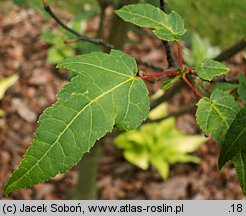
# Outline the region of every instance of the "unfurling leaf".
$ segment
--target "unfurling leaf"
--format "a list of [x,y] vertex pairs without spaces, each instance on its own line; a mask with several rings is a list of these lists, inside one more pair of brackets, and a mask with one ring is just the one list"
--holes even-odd
[[234,100],[233,96],[227,93],[220,90],[216,90],[212,92],[210,99],[206,97],[202,98],[197,104],[198,108],[196,114],[196,119],[200,127],[206,135],[210,133],[215,141],[220,144],[224,139],[226,133],[239,110],[239,106]]
[[200,77],[205,80],[211,81],[214,77],[218,76],[223,75],[229,72],[230,69],[223,64],[217,61],[209,59],[205,59],[204,61],[197,66],[196,65],[195,69],[199,76]]
[[180,79],[180,76],[178,76],[174,77],[173,79],[171,79],[164,81],[161,87],[161,89],[166,90],[170,88],[174,83]]
[[134,4],[126,6],[116,11],[116,14],[121,17],[124,21],[129,22],[141,27],[152,28],[155,35],[163,40],[178,41],[181,37],[186,31],[182,17],[173,11],[169,14],[165,14],[162,10],[149,4]]
[[219,166],[220,168],[228,161],[234,158],[237,154],[245,149],[246,149],[246,107],[245,107],[240,110],[240,111],[232,123],[226,134],[224,142],[222,142],[221,146],[222,146],[220,154],[219,162]]
[[206,58],[213,58],[220,54],[221,50],[217,47],[212,47],[207,38],[205,38],[201,37],[198,33],[192,33],[190,38],[191,42],[191,49],[187,48],[188,47],[183,47],[183,57],[185,61],[189,66],[193,66],[199,64]]
[[147,117],[149,106],[146,87],[143,81],[135,76],[137,72],[137,68],[135,60],[128,55],[122,52],[113,50],[110,54],[100,53],[95,53],[69,58],[60,63],[57,67],[69,69],[77,73],[70,83],[65,86],[58,95],[58,101],[52,106],[45,110],[39,119],[39,126],[37,130],[31,146],[27,151],[20,165],[10,178],[4,189],[6,195],[10,192],[15,190],[33,185],[50,179],[59,173],[64,173],[80,161],[84,153],[88,152],[95,142],[115,127],[121,130],[129,130],[138,127],[141,123]]

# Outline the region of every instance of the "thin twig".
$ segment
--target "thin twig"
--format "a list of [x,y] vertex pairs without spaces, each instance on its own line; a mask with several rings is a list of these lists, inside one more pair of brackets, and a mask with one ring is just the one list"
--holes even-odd
[[198,98],[203,98],[203,97],[194,87],[190,82],[184,75],[182,78],[183,80],[190,88]]
[[[78,38],[65,40],[65,43],[69,43],[67,44],[74,43],[80,41],[85,41],[96,44],[100,45],[108,49],[113,49],[114,47],[114,45],[108,43],[102,39],[92,38],[90,38],[77,32],[66,25],[56,16],[50,6],[43,0],[42,0],[43,2],[44,9],[57,23],[59,25],[64,29],[68,31],[77,37]],[[154,65],[142,60],[136,59],[137,63],[142,65],[146,67],[151,68],[157,71],[163,71],[166,69],[155,65]]]
[[240,40],[230,47],[225,50],[216,57],[213,59],[219,61],[224,61],[228,59],[236,54],[246,48],[246,38],[244,38]]
[[178,51],[179,65],[180,69],[183,70],[183,66],[182,53],[181,47],[179,42],[176,42]]
[[83,35],[72,29],[65,24],[56,16],[51,8],[48,4],[44,2],[44,9],[57,23],[58,24],[64,29],[68,31],[77,37],[77,40],[81,40],[89,42],[96,44],[101,45],[109,49],[113,49],[114,47],[114,46],[106,42],[102,39],[92,38],[86,37],[88,36]]
[[163,71],[165,72],[156,73],[148,75],[140,76],[138,76],[139,78],[144,79],[149,79],[162,76],[167,75],[172,75],[176,76],[179,74],[175,71]]
[[[166,58],[168,63],[168,67],[172,67],[175,66],[175,62],[172,56],[171,49],[169,44],[168,41],[164,40],[162,40],[163,45],[166,51]],[[160,8],[163,12],[167,13],[169,12],[168,9],[167,4],[164,0],[160,0]]]

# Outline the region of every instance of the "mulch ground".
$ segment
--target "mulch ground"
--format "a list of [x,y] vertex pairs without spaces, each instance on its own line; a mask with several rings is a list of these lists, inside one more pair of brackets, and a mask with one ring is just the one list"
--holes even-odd
[[[0,108],[4,110],[6,116],[0,119],[0,196],[2,199],[2,188],[7,179],[20,162],[25,151],[30,144],[37,125],[37,119],[44,109],[56,101],[56,94],[66,81],[59,74],[53,65],[47,63],[46,59],[48,44],[40,40],[41,26],[51,25],[45,21],[34,10],[21,10],[16,8],[0,17],[0,79],[13,74],[19,74],[19,81],[9,90],[4,98],[0,103]],[[125,161],[120,150],[113,145],[110,134],[104,140],[100,162],[97,185],[99,193],[99,199],[244,199],[237,179],[235,169],[229,164],[219,172],[217,165],[217,161],[219,154],[219,147],[212,141],[207,142],[196,154],[203,160],[200,165],[188,164],[177,164],[171,167],[170,179],[163,181],[154,169],[143,171]],[[20,190],[11,194],[8,199],[65,199],[70,189],[76,184],[77,174],[76,167],[68,173],[56,176],[53,180],[35,186],[30,189]],[[138,46],[126,45],[125,50],[134,56],[159,64],[163,61],[164,52],[160,41],[147,34],[142,43]],[[187,114],[177,119],[177,126],[184,131],[193,134],[199,130],[192,115]],[[172,106],[194,102],[193,94],[185,88],[175,96],[171,102]],[[245,70],[243,55],[239,54],[227,63],[233,68],[233,73],[237,73],[241,70]],[[148,84],[152,92],[158,88],[158,84]]]

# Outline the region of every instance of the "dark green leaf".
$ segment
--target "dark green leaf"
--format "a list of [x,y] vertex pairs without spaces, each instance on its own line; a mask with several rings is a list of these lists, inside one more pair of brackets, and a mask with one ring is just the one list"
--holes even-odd
[[241,99],[246,103],[246,78],[241,72],[239,80],[238,92]]
[[221,146],[222,146],[220,154],[219,163],[219,167],[221,168],[225,163],[233,158],[240,152],[246,148],[246,107],[245,107],[240,110],[240,111],[230,126],[226,134],[224,142],[222,142]]
[[246,150],[244,150],[240,152],[232,159],[232,162],[234,165],[236,169],[237,173],[240,183],[241,187],[243,191],[244,195],[246,195]]

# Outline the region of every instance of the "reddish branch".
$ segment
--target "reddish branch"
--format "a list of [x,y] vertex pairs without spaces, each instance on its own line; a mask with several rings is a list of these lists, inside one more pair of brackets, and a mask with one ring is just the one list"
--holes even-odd
[[204,97],[194,88],[194,87],[190,82],[184,75],[182,78],[184,82],[188,85],[195,94],[197,97],[202,98]]
[[149,79],[162,76],[169,75],[175,75],[175,76],[179,74],[175,71],[163,71],[165,72],[156,73],[149,75],[139,76],[139,78],[144,79]]
[[178,50],[179,65],[181,72],[183,69],[183,65],[182,56],[182,52],[181,47],[179,43],[180,42],[176,42]]

